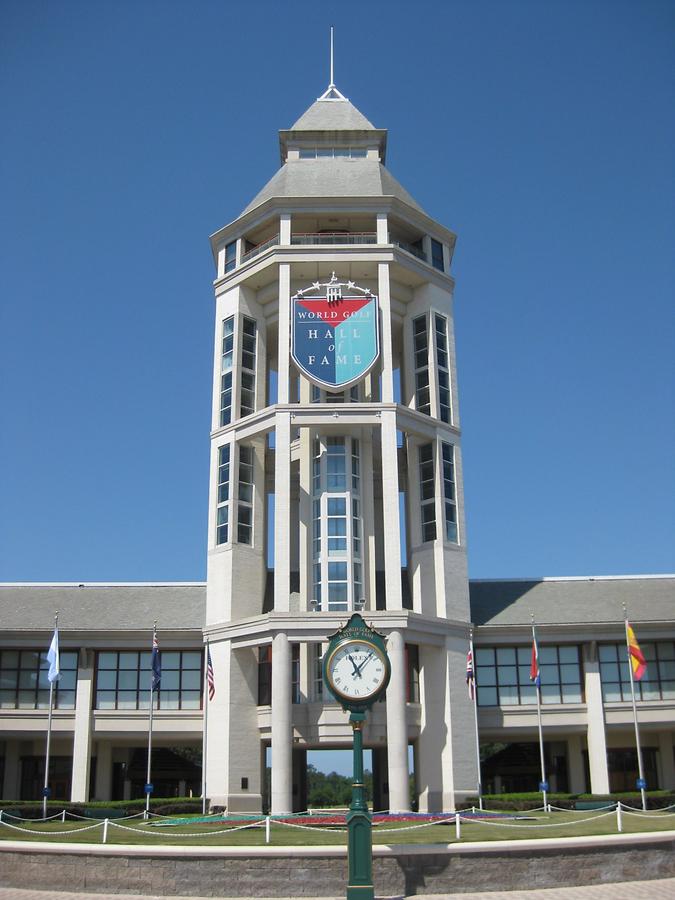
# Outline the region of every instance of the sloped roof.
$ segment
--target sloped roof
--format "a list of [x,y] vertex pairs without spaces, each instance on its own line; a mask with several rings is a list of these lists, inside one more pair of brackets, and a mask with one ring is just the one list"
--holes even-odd
[[478,625],[529,625],[533,613],[537,624],[600,623],[616,623],[623,618],[622,603],[626,604],[631,620],[675,622],[675,575],[642,577],[619,577],[554,579],[511,581],[471,581],[469,587],[472,620]]
[[287,161],[275,174],[244,210],[242,216],[271,198],[324,197],[394,197],[424,214],[423,209],[381,163],[374,159],[360,158],[319,158]]
[[348,100],[317,100],[309,107],[295,123],[290,130],[295,131],[333,131],[346,130],[350,131],[363,130],[375,130],[375,126]]
[[13,631],[52,631],[54,612],[59,611],[59,627],[61,631],[149,630],[157,618],[158,629],[175,630],[191,629],[201,630],[205,618],[206,584],[176,583],[172,584],[86,584],[81,586],[56,584],[0,585],[0,632]]

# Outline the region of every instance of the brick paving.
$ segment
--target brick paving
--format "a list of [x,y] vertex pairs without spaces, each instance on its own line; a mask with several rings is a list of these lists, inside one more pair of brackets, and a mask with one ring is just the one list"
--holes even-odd
[[[505,891],[456,894],[426,894],[408,898],[396,897],[382,897],[377,900],[428,900],[675,900],[675,878],[661,880],[614,883],[588,886],[529,890],[523,891]],[[143,895],[59,892],[10,888],[0,888],[0,900],[170,900],[166,896]],[[206,900],[201,897],[188,897],[183,895],[175,900]],[[295,898],[276,898],[276,900],[295,900]],[[343,900],[342,896],[332,900]]]

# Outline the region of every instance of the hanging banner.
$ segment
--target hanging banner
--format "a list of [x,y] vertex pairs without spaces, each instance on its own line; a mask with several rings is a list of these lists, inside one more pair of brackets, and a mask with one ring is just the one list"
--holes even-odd
[[317,297],[295,296],[292,300],[292,358],[301,371],[315,384],[333,390],[348,387],[362,378],[371,368],[379,356],[379,321],[377,297],[369,293],[365,296],[334,296],[341,292],[327,290],[326,295]]

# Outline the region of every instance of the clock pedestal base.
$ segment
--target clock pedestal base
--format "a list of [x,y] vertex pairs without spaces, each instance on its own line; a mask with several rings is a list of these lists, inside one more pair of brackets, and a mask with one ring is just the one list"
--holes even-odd
[[349,875],[346,900],[374,900],[374,892],[372,874],[372,823],[366,800],[363,770],[363,742],[362,729],[366,713],[352,711],[350,717],[354,737],[353,744],[353,766],[354,778],[352,790],[352,800],[347,818],[348,836],[348,867]]

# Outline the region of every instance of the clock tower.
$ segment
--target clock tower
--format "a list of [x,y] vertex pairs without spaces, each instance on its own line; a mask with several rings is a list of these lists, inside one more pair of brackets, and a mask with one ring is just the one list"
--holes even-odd
[[236,219],[211,237],[215,266],[215,337],[211,445],[206,632],[220,688],[209,710],[206,780],[209,801],[233,811],[259,811],[266,802],[264,769],[271,757],[271,813],[306,809],[306,751],[351,747],[349,719],[323,684],[322,667],[328,639],[357,611],[386,639],[391,671],[385,702],[375,703],[363,732],[364,747],[372,749],[377,807],[401,812],[409,808],[409,765],[413,761],[420,810],[449,810],[460,796],[475,792],[477,779],[473,746],[473,708],[464,686],[469,617],[460,426],[454,346],[452,261],[456,235],[431,218],[386,168],[387,131],[374,126],[333,84],[290,128],[279,132],[280,168]]

